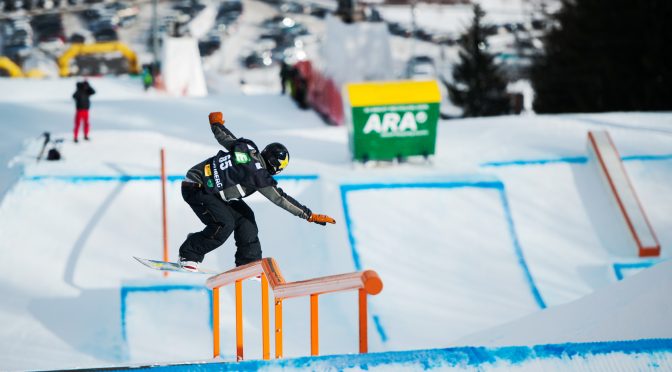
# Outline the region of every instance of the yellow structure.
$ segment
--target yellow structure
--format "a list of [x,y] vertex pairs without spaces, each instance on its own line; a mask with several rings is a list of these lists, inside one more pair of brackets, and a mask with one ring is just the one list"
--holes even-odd
[[41,79],[46,77],[47,75],[45,72],[39,69],[35,68],[30,70],[25,73],[25,77],[37,79]]
[[7,71],[10,77],[22,77],[24,76],[22,71],[20,67],[13,62],[12,60],[7,57],[0,57],[0,69],[5,70]]
[[103,42],[105,43],[81,44],[72,44],[70,48],[58,59],[58,63],[60,72],[60,76],[65,77],[70,75],[69,65],[71,59],[81,55],[100,54],[118,52],[122,54],[129,61],[130,73],[139,73],[140,69],[137,57],[134,51],[129,48],[126,44],[119,42]]
[[378,106],[404,104],[433,103],[441,102],[441,95],[438,84],[436,80],[428,80],[424,81],[414,80],[402,80],[398,81],[373,81],[350,83],[345,86],[351,107]]

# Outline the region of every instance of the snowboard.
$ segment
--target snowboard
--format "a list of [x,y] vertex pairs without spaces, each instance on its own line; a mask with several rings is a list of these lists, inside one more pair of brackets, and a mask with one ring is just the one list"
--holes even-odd
[[187,270],[181,267],[179,263],[173,262],[154,260],[141,258],[133,256],[135,259],[142,264],[148,267],[156,270],[188,273],[195,274],[210,274],[208,275],[218,274],[218,272],[200,267],[197,272]]

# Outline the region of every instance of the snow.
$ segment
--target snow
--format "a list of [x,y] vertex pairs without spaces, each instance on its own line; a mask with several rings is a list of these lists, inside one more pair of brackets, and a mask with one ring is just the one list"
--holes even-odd
[[[223,110],[227,126],[237,135],[253,139],[260,146],[279,140],[292,152],[292,163],[279,182],[285,191],[317,212],[332,215],[338,224],[324,227],[300,221],[257,195],[247,198],[257,217],[264,256],[275,258],[288,282],[364,269],[377,270],[385,285],[381,294],[369,298],[369,348],[373,359],[385,352],[444,348],[455,345],[492,346],[672,338],[669,320],[671,279],[668,248],[672,243],[672,113],[625,113],[519,116],[440,121],[436,156],[428,163],[409,162],[392,166],[352,165],[349,158],[346,127],[326,127],[315,113],[298,110],[288,97],[270,94],[250,96],[237,92],[223,92],[200,98],[173,98],[154,92],[144,93],[140,80],[125,78],[90,78],[97,93],[92,99],[92,142],[71,143],[73,79],[34,81],[0,79],[1,99],[0,248],[6,273],[0,277],[0,314],[1,370],[52,369],[211,359],[209,296],[199,289],[205,278],[188,274],[163,276],[136,263],[131,256],[159,258],[162,250],[159,150],[166,148],[169,180],[167,189],[170,256],[173,260],[185,235],[202,227],[181,197],[178,182],[187,169],[218,150],[205,118],[210,111]],[[618,221],[610,210],[607,196],[587,159],[586,134],[595,129],[608,130],[662,247],[660,258],[641,260],[632,252],[614,251],[608,241],[619,236]],[[320,355],[357,352],[357,300],[355,292],[320,296]],[[286,300],[283,311],[285,357],[309,355],[308,299]],[[245,357],[249,360],[261,357],[260,312],[258,283],[244,282]],[[235,346],[232,287],[222,291],[222,361],[234,360]],[[35,161],[43,130],[65,140],[60,149],[65,159],[59,162]],[[233,241],[206,256],[204,266],[225,271],[233,266]],[[625,351],[608,361],[640,363],[670,356],[651,352],[636,361]],[[552,359],[552,368],[578,362]],[[381,364],[379,370],[395,369],[394,365]]]

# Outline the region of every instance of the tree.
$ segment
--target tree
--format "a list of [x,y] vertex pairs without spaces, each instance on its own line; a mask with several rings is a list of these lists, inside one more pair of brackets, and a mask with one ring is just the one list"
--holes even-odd
[[453,70],[453,83],[444,82],[448,90],[452,102],[463,109],[463,116],[468,117],[501,115],[509,112],[509,99],[506,92],[507,83],[494,61],[494,56],[488,53],[487,32],[482,22],[485,13],[477,3],[473,8],[474,14],[472,25],[460,38],[458,42],[460,49],[459,54],[460,60]]
[[650,110],[672,110],[672,55],[669,50],[672,39],[672,29],[669,25],[669,20],[672,16],[672,0],[649,0],[643,1],[621,0],[563,0],[561,10],[549,18],[553,25],[544,41],[544,52],[534,63],[531,73],[532,83],[536,97],[534,104],[535,111],[542,113]]

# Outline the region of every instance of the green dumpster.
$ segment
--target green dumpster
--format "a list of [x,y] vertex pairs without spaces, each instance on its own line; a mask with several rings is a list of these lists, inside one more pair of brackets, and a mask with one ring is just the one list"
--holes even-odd
[[353,159],[359,161],[404,159],[410,156],[427,156],[435,154],[436,132],[439,115],[440,90],[437,81],[401,81],[350,83],[345,85],[344,94],[348,118],[350,146]]

